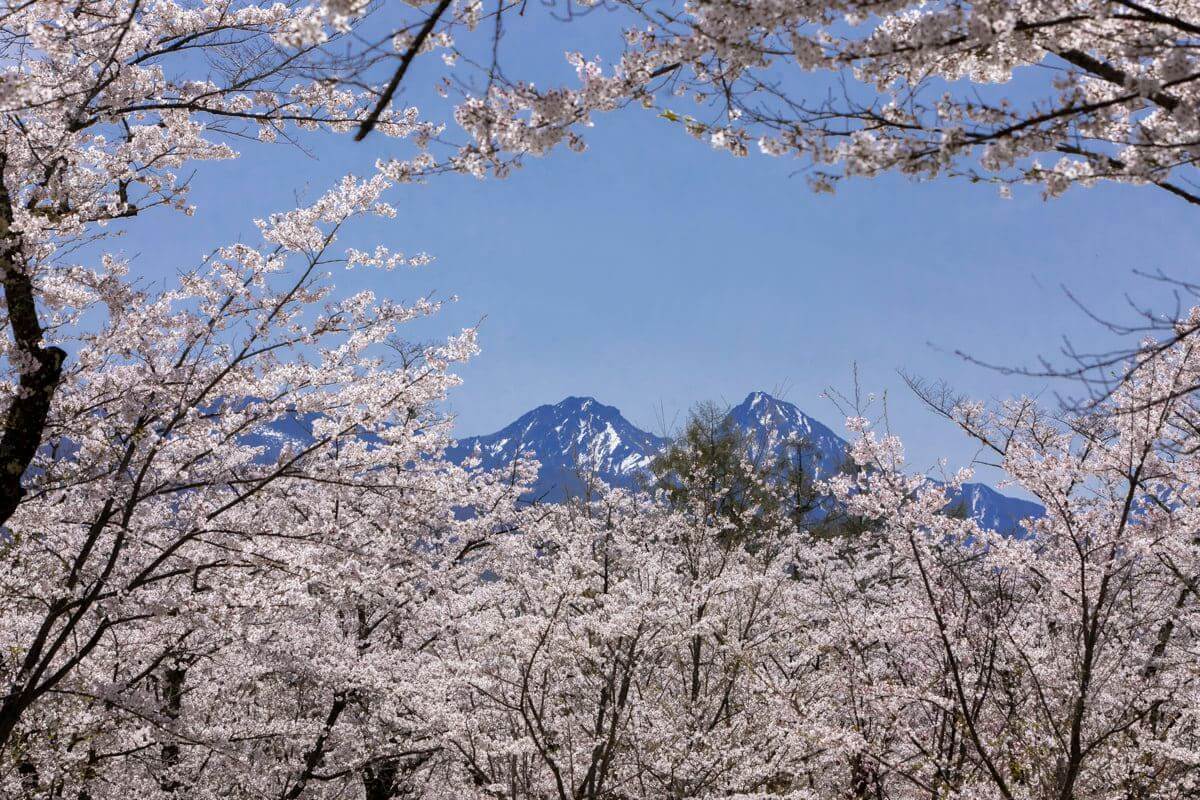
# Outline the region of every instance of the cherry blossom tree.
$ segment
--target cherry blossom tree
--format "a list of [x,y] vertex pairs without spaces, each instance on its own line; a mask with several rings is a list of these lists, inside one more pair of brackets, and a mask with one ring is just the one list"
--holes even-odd
[[1192,204],[1200,203],[1192,170],[1197,119],[1195,40],[1200,31],[1200,11],[1190,2],[1148,4],[1127,0],[1098,0],[1067,5],[1039,0],[974,3],[747,2],[653,3],[613,0],[603,24],[587,13],[600,3],[544,3],[555,16],[608,31],[614,16],[625,34],[604,56],[566,53],[579,78],[575,85],[511,75],[503,68],[505,32],[529,24],[524,2],[468,5],[465,15],[452,2],[437,3],[418,31],[401,28],[398,39],[406,45],[382,99],[390,99],[420,54],[438,52],[449,67],[438,79],[445,92],[456,91],[454,118],[474,141],[463,163],[480,172],[499,153],[544,153],[562,141],[579,150],[594,114],[640,103],[690,133],[738,156],[755,152],[803,158],[814,188],[827,191],[848,176],[872,176],[894,170],[922,180],[954,175],[996,184],[1006,193],[1013,184],[1035,184],[1049,197],[1105,179],[1159,187]]
[[1029,522],[1026,538],[1005,538],[943,513],[947,488],[904,473],[901,447],[894,437],[876,435],[862,418],[851,422],[861,435],[852,452],[862,471],[835,479],[835,492],[855,512],[875,521],[853,551],[818,542],[799,551],[798,568],[811,592],[807,597],[828,666],[845,679],[831,688],[840,711],[828,720],[827,738],[840,741],[848,769],[812,776],[831,796],[892,797],[943,795],[982,797],[1190,797],[1197,787],[1196,669],[1195,402],[1196,339],[1190,334],[1163,348],[1150,341],[1143,347],[1143,368],[1087,413],[1053,417],[1027,399],[992,408],[961,401],[946,409],[966,430],[996,449],[1009,476],[1046,506],[1046,516]]
[[[73,352],[48,415],[46,442],[34,456],[26,495],[7,523],[0,594],[5,612],[0,730],[6,786],[46,789],[103,783],[114,767],[123,787],[141,770],[165,786],[184,786],[190,758],[221,775],[217,754],[255,764],[255,774],[293,791],[321,762],[331,734],[310,718],[319,703],[353,705],[358,715],[400,713],[374,707],[369,687],[396,677],[371,670],[372,658],[404,669],[395,648],[370,637],[417,645],[401,618],[426,594],[445,590],[434,566],[459,560],[502,525],[520,486],[463,472],[439,459],[448,435],[433,406],[456,381],[446,368],[474,352],[473,331],[434,347],[402,347],[397,337],[403,323],[437,311],[429,299],[405,306],[364,292],[336,299],[326,270],[335,263],[382,270],[408,261],[394,252],[331,251],[341,225],[361,213],[392,213],[379,197],[389,183],[380,176],[346,180],[311,205],[261,222],[264,247],[226,246],[167,292],[139,292],[119,278],[123,267],[108,262],[106,275],[73,271],[74,292],[55,309],[56,331]],[[236,748],[302,751],[279,759],[278,774]],[[289,699],[286,713],[271,703],[272,688]],[[86,314],[104,313],[99,327],[84,324]],[[152,767],[131,767],[152,749]],[[373,762],[354,761],[354,778]]]
[[[1,76],[0,231],[6,246],[0,257],[7,314],[3,357],[15,376],[5,398],[4,431],[0,444],[0,522],[11,517],[22,495],[21,478],[44,439],[44,427],[69,355],[57,338],[72,316],[58,309],[75,306],[101,282],[121,282],[125,276],[106,265],[86,269],[70,260],[77,244],[95,237],[105,224],[141,216],[158,205],[188,211],[183,166],[236,156],[230,142],[248,134],[270,139],[301,127],[347,128],[364,115],[372,95],[347,84],[365,66],[362,58],[333,58],[322,52],[319,34],[344,23],[317,8],[218,1],[196,4],[89,1],[76,3],[38,2],[5,5],[0,39],[5,67]],[[388,112],[379,122],[382,134],[427,137],[431,130],[409,114]]]
[[445,640],[441,658],[450,698],[445,736],[450,793],[436,796],[526,798],[701,797],[770,795],[788,785],[787,767],[819,746],[802,735],[779,735],[786,713],[782,696],[768,690],[779,669],[774,659],[806,645],[806,633],[793,627],[788,613],[796,586],[785,558],[746,550],[716,526],[638,497],[614,493],[590,503],[551,509],[495,552],[494,579],[455,600],[479,608],[472,623]]
[[[256,631],[306,625],[302,604],[281,602],[273,619],[261,599],[310,596],[302,581],[350,529],[408,507],[410,525],[383,538],[400,560],[459,536],[457,514],[474,513],[483,528],[504,505],[438,457],[448,438],[433,406],[455,382],[447,369],[475,349],[470,330],[438,347],[403,347],[398,326],[438,309],[429,298],[406,305],[365,292],[343,297],[326,275],[331,266],[387,270],[427,261],[387,250],[334,249],[341,227],[357,215],[393,215],[381,195],[396,179],[411,179],[433,164],[423,154],[438,127],[419,121],[414,110],[382,110],[372,118],[381,134],[412,140],[417,159],[364,179],[350,177],[312,204],[259,222],[263,245],[221,247],[197,268],[166,264],[180,279],[158,291],[143,289],[114,252],[80,264],[85,248],[112,225],[133,226],[154,210],[190,212],[184,167],[237,156],[234,146],[243,136],[283,142],[309,129],[350,131],[371,113],[378,93],[360,82],[379,54],[334,48],[363,8],[301,4],[132,2],[19,3],[2,10],[0,213],[5,320],[0,490],[4,654],[0,664],[0,778],[8,794],[83,791],[94,797],[139,775],[162,788],[183,786],[195,749],[229,744],[237,725],[211,732],[191,727],[220,719],[219,708],[186,701],[208,693],[231,709],[247,674],[282,674],[266,643],[222,629],[252,614]],[[293,770],[262,771],[294,787],[317,766],[297,755]],[[391,620],[393,609],[380,598],[361,607]],[[311,710],[292,699],[291,720],[298,727]],[[256,710],[275,726],[282,711],[266,703]],[[378,548],[370,553],[375,577],[383,568]],[[314,698],[331,686],[314,682]]]
[[756,146],[770,155],[802,155],[815,167],[811,174],[815,187],[827,190],[844,177],[898,170],[921,180],[955,174],[1001,184],[1032,183],[1049,195],[1105,179],[1158,186],[1192,203],[1199,202],[1192,184],[1196,70],[1191,55],[1200,17],[1192,3],[1145,4],[1103,0],[1081,4],[1042,3],[710,3],[649,12],[659,19],[637,39],[637,50],[659,63],[680,65],[668,88],[699,101],[702,111],[687,119],[664,105],[664,113],[719,146],[741,154]]

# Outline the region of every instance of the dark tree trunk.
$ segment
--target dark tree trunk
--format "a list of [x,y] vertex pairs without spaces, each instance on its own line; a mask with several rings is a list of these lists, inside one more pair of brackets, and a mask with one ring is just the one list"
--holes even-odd
[[396,793],[399,771],[399,766],[395,760],[389,760],[370,765],[363,770],[362,776],[365,800],[392,800]]
[[18,390],[5,414],[0,442],[0,524],[6,522],[14,512],[25,492],[22,477],[41,443],[52,399],[60,380],[66,353],[59,347],[43,347],[43,330],[38,317],[32,280],[20,260],[19,233],[12,230],[12,201],[2,175],[6,160],[0,153],[0,269],[9,322],[17,349],[19,384]]
[[[182,711],[183,690],[187,670],[180,665],[166,670],[163,679],[163,687],[164,715],[173,722],[178,719]],[[170,794],[176,793],[183,785],[175,773],[180,761],[180,748],[176,742],[172,741],[163,745],[161,752],[162,764],[162,773],[160,777],[160,785],[163,791]]]

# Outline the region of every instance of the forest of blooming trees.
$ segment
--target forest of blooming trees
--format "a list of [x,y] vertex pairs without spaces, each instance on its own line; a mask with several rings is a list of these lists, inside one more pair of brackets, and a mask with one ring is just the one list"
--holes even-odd
[[[602,10],[624,30],[608,63],[567,52],[577,78],[547,87],[504,69],[504,35],[546,12],[592,26],[589,1],[443,0],[407,4],[353,0],[5,0],[0,6],[0,274],[3,299],[0,477],[0,798],[673,800],[687,798],[1145,800],[1200,797],[1200,331],[1200,309],[1148,320],[1133,351],[1067,365],[1083,399],[1050,407],[1026,398],[989,406],[917,386],[931,404],[991,450],[1009,478],[1047,508],[1023,538],[1001,537],[946,511],[947,490],[906,468],[901,443],[864,415],[850,418],[853,465],[822,486],[855,521],[852,533],[817,535],[783,498],[726,514],[722,487],[700,468],[660,492],[603,491],[557,506],[520,502],[537,464],[491,473],[444,459],[450,433],[440,405],[476,344],[473,329],[434,345],[411,344],[404,325],[439,306],[338,290],[341,271],[390,269],[426,260],[354,239],[357,218],[393,215],[388,193],[451,172],[495,179],[562,144],[579,151],[600,113],[637,105],[721,149],[798,160],[816,190],[895,169],[915,178],[1034,186],[1048,196],[1106,179],[1200,203],[1192,175],[1200,147],[1200,4],[1192,0],[688,0],[606,0]],[[348,177],[192,264],[159,253],[164,284],[137,282],[107,234],[189,212],[188,176],[251,140],[286,148],[302,136],[355,137],[363,149],[390,142],[371,175]],[[312,442],[271,451],[262,443],[277,422],[298,416],[312,424]],[[412,80],[435,85],[438,104],[418,110],[401,103]]]

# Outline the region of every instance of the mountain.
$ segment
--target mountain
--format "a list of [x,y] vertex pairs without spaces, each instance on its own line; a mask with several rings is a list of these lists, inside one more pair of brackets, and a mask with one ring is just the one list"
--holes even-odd
[[[622,416],[619,410],[588,397],[568,397],[559,403],[537,407],[496,433],[461,439],[446,455],[457,462],[474,453],[480,457],[483,468],[500,468],[525,452],[543,464],[533,495],[551,503],[579,490],[581,469],[616,487],[635,487],[654,456],[670,442],[638,428]],[[838,470],[847,457],[849,443],[822,423],[804,414],[797,406],[762,392],[753,392],[728,412],[734,424],[746,434],[756,457],[773,459],[783,454],[785,443],[800,437],[808,443],[805,467],[818,477],[827,477]],[[1004,533],[1021,534],[1019,520],[1044,513],[1040,505],[1019,498],[1007,497],[982,483],[967,483],[950,503],[961,506],[984,527]]]
[[[525,452],[542,464],[532,496],[552,503],[582,489],[581,474],[590,474],[615,487],[636,488],[654,456],[667,446],[670,440],[641,430],[623,417],[619,410],[588,397],[569,397],[556,404],[539,406],[494,434],[463,438],[447,451],[447,457],[458,463],[475,453],[485,469],[500,469]],[[797,406],[762,392],[753,392],[729,411],[730,420],[749,438],[754,456],[773,460],[783,455],[785,443],[800,438],[807,442],[805,469],[820,478],[832,475],[846,460],[849,444],[828,427],[803,413]],[[1020,534],[1020,520],[1045,513],[1037,503],[1004,495],[982,483],[967,483],[952,498],[951,507],[960,507],[984,527],[1005,533]],[[246,443],[265,448],[260,460],[271,461],[284,446],[301,447],[311,444],[313,415],[291,414],[245,438]]]
[[729,419],[748,437],[754,458],[765,460],[777,460],[785,455],[784,450],[787,443],[801,439],[806,442],[804,466],[809,473],[821,478],[829,477],[839,469],[847,455],[848,443],[826,426],[801,412],[794,404],[779,400],[764,392],[753,392],[729,411]]
[[1023,535],[1022,520],[1029,518],[1041,518],[1045,513],[1045,509],[1037,503],[1019,498],[1007,496],[982,483],[967,483],[962,486],[960,491],[952,494],[951,506],[961,505],[969,517],[975,519],[983,528],[1013,535]]
[[[763,392],[753,392],[729,412],[736,425],[747,434],[756,453],[776,459],[783,455],[785,442],[799,438],[806,441],[811,448],[806,455],[805,468],[818,477],[827,477],[837,471],[848,456],[849,443],[826,426],[801,412],[798,407]],[[983,483],[966,483],[956,492],[951,493],[950,507],[960,507],[985,528],[1005,533],[1020,533],[1020,521],[1026,518],[1043,516],[1045,510],[1037,503],[1004,495]]]
[[316,418],[314,414],[301,414],[291,411],[286,415],[263,426],[252,433],[239,438],[243,444],[263,448],[263,452],[256,460],[261,463],[271,463],[285,447],[292,447],[293,451],[313,445],[315,439],[312,433],[312,426]]
[[542,465],[534,495],[547,500],[557,500],[580,489],[580,468],[586,469],[612,486],[632,488],[648,466],[652,457],[668,444],[668,440],[639,429],[623,417],[619,410],[587,397],[569,397],[554,405],[543,405],[523,415],[511,424],[493,434],[462,439],[446,452],[449,459],[458,461],[477,453],[483,468],[494,469],[509,464],[521,453],[531,453]]

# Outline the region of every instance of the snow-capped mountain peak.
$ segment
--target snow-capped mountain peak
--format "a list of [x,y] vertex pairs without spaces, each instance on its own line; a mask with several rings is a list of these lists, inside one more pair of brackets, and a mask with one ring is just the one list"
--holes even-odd
[[758,457],[778,458],[784,455],[784,449],[790,442],[804,442],[808,468],[814,468],[820,476],[827,477],[840,467],[845,458],[848,444],[825,425],[803,413],[797,406],[760,391],[750,393],[741,403],[730,410],[729,418],[749,439],[754,454]]
[[667,440],[639,429],[623,417],[618,409],[601,403],[590,397],[571,396],[553,405],[542,405],[523,415],[509,425],[494,434],[464,438],[448,451],[448,457],[458,460],[474,453],[481,459],[483,468],[501,467],[524,454],[530,454],[542,464],[538,488],[541,495],[560,496],[577,486],[579,474],[594,474],[612,485],[631,486],[648,466],[652,457],[667,444]]

